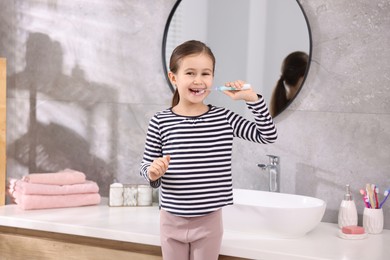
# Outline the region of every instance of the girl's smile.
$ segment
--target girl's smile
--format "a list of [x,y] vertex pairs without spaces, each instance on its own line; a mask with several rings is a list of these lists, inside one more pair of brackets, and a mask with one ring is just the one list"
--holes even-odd
[[207,89],[208,88],[191,88],[189,89],[192,94],[196,96],[200,96],[206,93]]

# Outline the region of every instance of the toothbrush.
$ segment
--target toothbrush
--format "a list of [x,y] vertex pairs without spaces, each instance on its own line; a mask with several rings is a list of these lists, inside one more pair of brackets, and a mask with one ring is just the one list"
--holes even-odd
[[[221,86],[217,86],[219,87],[214,87],[213,90],[222,91],[237,91],[239,90],[233,87]],[[251,88],[251,85],[249,84],[244,84],[240,90],[246,90]]]
[[372,196],[372,191],[371,186],[370,184],[366,184],[366,187],[367,195],[369,199],[370,205],[371,203],[371,208],[375,208],[375,204]]
[[374,185],[375,189],[374,187],[374,192],[375,198],[376,208],[379,208],[379,204],[378,199],[379,188]]
[[366,207],[369,208],[370,208],[370,207],[366,194],[365,190],[361,189],[360,190],[360,194],[364,197],[362,197]]
[[390,189],[389,189],[384,192],[384,196],[385,196],[382,202],[380,203],[379,208],[382,208],[383,205],[389,196],[390,192]]

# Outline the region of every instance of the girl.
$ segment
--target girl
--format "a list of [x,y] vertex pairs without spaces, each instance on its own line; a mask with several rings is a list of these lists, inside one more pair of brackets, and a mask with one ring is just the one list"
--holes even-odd
[[215,58],[212,52],[204,43],[197,41],[188,41],[175,48],[170,59],[169,79],[176,88],[172,102],[172,107],[155,114],[150,122],[146,138],[145,149],[140,171],[153,188],[161,187],[161,199],[160,226],[162,253],[165,260],[179,259],[204,260],[218,259],[223,232],[221,207],[233,204],[231,164],[233,137],[237,137],[262,144],[273,143],[277,137],[276,128],[262,97],[256,94],[252,89],[242,90],[243,81],[228,82],[225,86],[234,87],[236,91],[224,91],[234,100],[245,100],[254,117],[255,122],[251,122],[227,109],[204,104],[204,100],[209,94],[213,82],[215,66]]

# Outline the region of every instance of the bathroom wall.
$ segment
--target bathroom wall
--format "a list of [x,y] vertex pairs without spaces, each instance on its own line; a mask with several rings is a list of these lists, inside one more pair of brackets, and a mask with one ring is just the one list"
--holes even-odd
[[[364,1],[301,1],[311,26],[313,46],[312,61],[309,74],[304,88],[289,110],[276,120],[280,136],[278,143],[266,150],[266,153],[274,153],[282,157],[282,191],[291,193],[308,194],[324,199],[328,204],[324,220],[336,223],[339,204],[343,196],[345,184],[350,184],[358,207],[359,216],[363,211],[363,203],[358,191],[368,183],[374,183],[378,185],[382,194],[385,189],[390,187],[390,53],[389,49],[390,43],[390,2],[386,0]],[[385,227],[390,229],[390,203],[386,203],[385,212]]]
[[[18,178],[30,172],[50,172],[69,167],[85,172],[88,178],[99,183],[102,195],[107,195],[108,185],[116,179],[124,183],[144,183],[138,172],[148,121],[154,112],[169,106],[171,94],[164,77],[161,58],[161,45],[165,23],[175,0],[154,1],[150,0],[107,1],[101,0],[82,1],[30,0],[0,1],[0,56],[7,58],[9,76],[7,94],[7,176]],[[267,153],[281,156],[281,191],[318,197],[327,201],[327,210],[323,220],[336,223],[339,204],[343,196],[344,184],[350,184],[361,215],[364,206],[357,191],[367,183],[377,183],[382,191],[390,186],[390,53],[388,49],[390,38],[390,5],[388,0],[346,0],[308,1],[301,0],[312,30],[313,51],[311,67],[303,89],[289,109],[275,119],[280,136],[276,144],[263,146],[237,140],[235,144],[233,170],[235,187],[267,190],[267,176],[255,164],[267,162]],[[385,227],[390,229],[390,202],[385,206]]]

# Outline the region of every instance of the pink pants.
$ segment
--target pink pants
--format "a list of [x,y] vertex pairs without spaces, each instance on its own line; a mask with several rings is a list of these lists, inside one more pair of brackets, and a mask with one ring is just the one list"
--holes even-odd
[[160,214],[160,222],[161,242],[163,258],[165,260],[217,260],[219,255],[223,233],[222,214],[222,210],[218,210],[207,215],[198,217],[184,217],[176,216],[161,209]]

